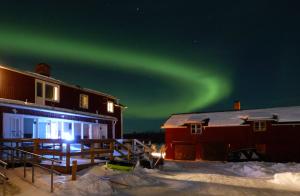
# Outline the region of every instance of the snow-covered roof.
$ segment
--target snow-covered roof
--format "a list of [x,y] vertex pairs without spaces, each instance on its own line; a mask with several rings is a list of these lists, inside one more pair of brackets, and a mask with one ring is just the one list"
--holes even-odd
[[200,113],[178,114],[174,114],[165,122],[162,128],[166,128],[181,127],[188,122],[192,121],[196,121],[200,122],[205,119],[209,118],[209,126],[222,126],[237,125],[241,125],[244,121],[243,119],[249,118],[250,119],[271,119],[276,115],[278,122],[289,122],[300,121],[300,106],[293,106],[289,107],[281,107],[262,109],[254,109],[248,110],[230,111],[220,112]]

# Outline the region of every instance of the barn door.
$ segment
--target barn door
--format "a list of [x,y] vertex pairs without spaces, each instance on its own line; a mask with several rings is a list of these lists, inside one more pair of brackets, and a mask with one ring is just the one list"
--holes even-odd
[[177,144],[175,145],[174,154],[174,159],[179,160],[195,160],[196,156],[195,151],[195,145],[185,144]]

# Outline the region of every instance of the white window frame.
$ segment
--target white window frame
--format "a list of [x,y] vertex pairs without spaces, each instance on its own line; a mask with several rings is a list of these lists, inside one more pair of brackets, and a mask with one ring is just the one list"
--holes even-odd
[[[57,84],[41,80],[36,79],[35,82],[35,95],[36,99],[38,97],[37,95],[37,83],[41,83],[42,85],[42,97],[39,97],[40,98],[47,101],[55,102],[59,103],[60,101],[60,86]],[[46,85],[53,86],[54,88],[53,87],[54,91],[53,94],[54,98],[53,99],[47,98],[46,97]]]
[[201,124],[191,124],[190,126],[191,130],[191,134],[202,134],[202,132],[203,128]]
[[[84,109],[88,109],[89,107],[89,96],[85,94],[80,94],[79,99],[79,107]],[[86,96],[87,100],[87,105],[83,105],[83,101]]]
[[111,101],[107,101],[107,112],[112,113],[114,113],[114,103]]
[[[267,130],[267,122],[264,120],[257,120],[259,121],[254,121],[253,124],[253,128],[255,132],[262,132]],[[259,126],[256,126],[257,125]]]

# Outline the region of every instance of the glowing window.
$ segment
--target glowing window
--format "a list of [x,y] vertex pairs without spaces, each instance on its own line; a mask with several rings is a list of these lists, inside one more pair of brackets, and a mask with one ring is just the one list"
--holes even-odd
[[191,133],[194,134],[202,134],[202,125],[200,124],[191,124]]
[[58,101],[59,97],[59,95],[58,86],[56,85],[51,84],[47,83],[45,85],[45,97],[47,100],[54,101]]
[[81,108],[89,109],[88,108],[89,104],[89,100],[88,95],[82,94],[80,94],[80,99],[79,104]]
[[107,104],[107,111],[111,113],[115,112],[114,111],[114,103],[112,101],[108,101]]
[[258,132],[262,131],[266,131],[267,128],[266,121],[254,121],[254,131]]

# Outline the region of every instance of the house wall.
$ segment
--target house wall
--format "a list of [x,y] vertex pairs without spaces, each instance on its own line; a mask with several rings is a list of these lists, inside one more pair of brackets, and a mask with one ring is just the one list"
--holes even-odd
[[60,119],[78,121],[91,123],[95,123],[97,122],[101,124],[107,124],[108,129],[107,130],[108,134],[108,138],[112,138],[112,123],[114,123],[110,120],[98,119],[82,117],[77,116],[65,115],[41,111],[37,111],[24,109],[15,109],[11,107],[8,107],[0,106],[0,115],[1,119],[0,122],[1,128],[0,126],[1,134],[2,139],[5,131],[3,127],[3,113],[6,113],[15,114],[14,112],[15,110],[16,114],[29,115],[33,116],[46,117]]
[[[45,105],[50,106],[69,109],[79,111],[109,116],[116,117],[118,120],[115,126],[115,137],[120,139],[121,135],[121,116],[122,108],[118,106],[114,106],[114,112],[110,114],[107,110],[107,101],[111,101],[115,103],[117,101],[110,97],[86,91],[82,89],[58,83],[54,81],[50,83],[58,84],[60,87],[60,102],[49,101],[45,100]],[[35,77],[26,75],[13,71],[6,69],[0,67],[0,98],[10,99],[14,100],[25,101],[32,103],[35,103]],[[89,109],[79,108],[79,100],[80,94],[84,94],[89,96]],[[113,125],[109,125],[111,130]],[[37,78],[41,81],[43,79]]]
[[25,75],[5,69],[4,69],[0,67],[0,98],[12,99],[15,100],[26,101],[33,103],[35,102],[35,82],[33,78],[29,76]]
[[226,160],[227,158],[228,152],[246,148],[255,148],[260,151],[259,147],[263,146],[265,159],[269,161],[277,161],[281,162],[290,161],[295,161],[300,162],[300,145],[299,141],[300,135],[300,124],[294,124],[286,125],[278,124],[273,124],[267,121],[267,130],[262,132],[253,132],[253,122],[248,125],[232,126],[205,127],[201,135],[197,135],[191,134],[189,125],[184,128],[167,128],[165,131],[165,140],[167,148],[166,157],[168,159],[175,159],[175,148],[176,144],[194,145],[196,154],[194,159],[213,160]]

